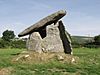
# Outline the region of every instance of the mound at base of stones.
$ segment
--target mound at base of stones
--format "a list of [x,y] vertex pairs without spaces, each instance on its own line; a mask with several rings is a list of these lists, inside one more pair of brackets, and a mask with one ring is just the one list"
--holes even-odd
[[28,63],[36,63],[49,62],[55,60],[53,61],[58,61],[64,63],[77,63],[79,59],[79,57],[67,54],[63,53],[58,53],[60,52],[56,53],[41,53],[30,51],[25,51],[23,52],[17,56],[11,61],[15,62]]

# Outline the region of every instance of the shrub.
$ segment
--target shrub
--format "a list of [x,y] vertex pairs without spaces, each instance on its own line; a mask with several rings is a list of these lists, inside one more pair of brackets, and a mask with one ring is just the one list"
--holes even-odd
[[12,41],[12,48],[26,48],[26,41],[20,40],[16,40],[18,41]]

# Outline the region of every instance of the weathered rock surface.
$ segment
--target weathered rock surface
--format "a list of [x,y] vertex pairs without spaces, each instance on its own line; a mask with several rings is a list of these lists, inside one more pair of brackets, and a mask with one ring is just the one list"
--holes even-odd
[[42,41],[42,47],[45,53],[46,52],[64,52],[64,50],[63,46],[62,41],[59,35],[60,35],[59,29],[58,28],[58,24],[54,25],[53,23],[52,25],[48,25],[46,29],[47,31],[47,35]]
[[70,34],[68,34],[65,30],[65,28],[62,21],[59,21],[59,25],[60,37],[61,37],[64,49],[64,52],[68,54],[71,54],[72,52],[72,48],[71,41]]
[[32,51],[41,53],[42,49],[41,51],[42,47],[41,49],[41,43],[42,39],[39,33],[37,32],[33,32],[35,33],[30,34],[26,44],[28,50],[34,50]]
[[35,33],[30,34],[29,39],[27,41],[27,49],[29,50],[33,50],[33,51],[41,53],[42,52],[64,52],[64,50],[63,46],[62,41],[59,35],[60,33],[58,28],[58,24],[54,25],[53,23],[52,25],[48,25],[46,28],[47,33],[46,37],[42,39],[39,33],[37,32],[33,32]]
[[33,32],[32,35],[31,33],[27,42],[27,48],[28,50],[32,50],[36,52],[42,53],[43,52],[64,52],[68,54],[71,54],[72,50],[71,42],[70,37],[71,36],[67,33],[66,32],[63,24],[62,21],[57,22],[54,26],[54,24],[50,25],[49,24],[46,28],[46,36],[42,39],[40,34],[38,33],[40,32]]
[[20,37],[31,33],[38,30],[39,28],[44,27],[53,23],[54,23],[60,19],[64,16],[66,15],[66,11],[62,10],[59,11],[48,16],[44,18],[38,22],[34,24],[33,25],[26,29],[18,35]]

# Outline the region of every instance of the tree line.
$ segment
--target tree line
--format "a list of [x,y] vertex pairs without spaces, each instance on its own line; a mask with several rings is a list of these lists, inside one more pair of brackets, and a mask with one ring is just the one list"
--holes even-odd
[[[76,48],[82,47],[93,48],[100,48],[100,35],[96,35],[98,36],[90,37],[78,37],[80,36],[76,37],[72,37],[72,46]],[[87,39],[86,40],[86,38],[87,38]]]
[[6,30],[2,33],[2,37],[0,39],[0,48],[25,48],[26,47],[25,43],[26,45],[26,41],[22,39],[16,38],[14,32],[15,31],[10,30]]
[[[17,38],[16,37],[14,33],[14,31],[10,30],[6,30],[2,33],[2,37],[0,39],[0,48],[26,48],[26,39],[24,38],[21,39]],[[88,39],[89,40],[83,40],[79,38],[81,37],[77,37],[76,40],[74,36],[74,39],[72,36],[72,46],[75,48],[83,47],[92,48],[100,48],[100,35],[98,35],[94,37],[93,38],[92,40]]]

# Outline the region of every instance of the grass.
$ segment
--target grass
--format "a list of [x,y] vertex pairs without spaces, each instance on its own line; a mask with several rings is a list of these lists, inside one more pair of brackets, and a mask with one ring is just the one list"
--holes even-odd
[[21,52],[25,50],[26,49],[0,49],[0,70],[4,68],[7,68],[5,69],[10,68],[11,70],[11,71],[10,75],[100,75],[100,48],[97,49],[93,48],[95,49],[81,48],[77,48],[73,50],[74,55],[79,57],[79,62],[76,64],[70,64],[66,63],[64,64],[57,61],[52,61],[48,63],[39,63],[41,64],[37,63],[39,64],[35,63],[31,64],[27,63],[15,62],[17,63],[12,62],[11,60]]

